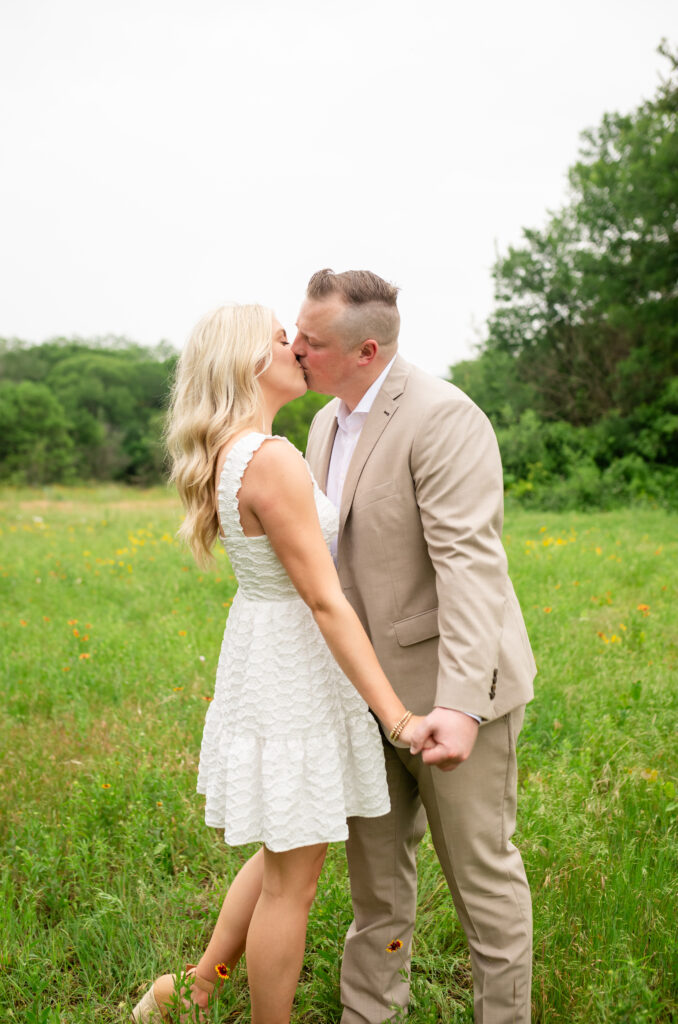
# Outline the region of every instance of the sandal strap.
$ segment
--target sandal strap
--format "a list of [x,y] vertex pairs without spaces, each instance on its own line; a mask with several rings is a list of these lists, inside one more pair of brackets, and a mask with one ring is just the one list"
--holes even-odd
[[197,965],[187,964],[186,969],[187,974],[192,970],[191,978],[194,985],[198,988],[210,994],[213,992],[217,983],[208,980],[197,974]]

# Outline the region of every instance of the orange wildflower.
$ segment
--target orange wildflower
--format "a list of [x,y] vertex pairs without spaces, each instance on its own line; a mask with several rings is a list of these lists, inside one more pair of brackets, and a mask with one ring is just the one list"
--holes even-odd
[[85,660],[90,658],[90,654],[86,652],[79,654],[79,659],[81,660]]
[[387,945],[386,950],[389,954],[397,951],[402,948],[402,941],[398,939],[394,939]]
[[228,965],[225,963],[220,963],[215,965],[215,971],[218,976],[221,980],[228,980],[230,976],[230,971]]

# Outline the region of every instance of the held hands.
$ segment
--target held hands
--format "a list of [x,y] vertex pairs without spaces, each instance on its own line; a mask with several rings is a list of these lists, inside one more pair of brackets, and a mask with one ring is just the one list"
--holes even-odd
[[421,753],[424,763],[435,765],[443,771],[451,771],[468,758],[473,748],[479,728],[478,723],[468,715],[455,710],[440,707],[436,707],[424,718],[412,718],[409,724],[416,722],[416,727],[411,733],[407,728],[400,739],[409,739],[411,754]]
[[[409,719],[406,725],[400,734],[397,740],[391,741],[394,746],[402,748],[410,748],[415,732],[418,732],[425,720],[423,716],[412,715]],[[433,747],[433,742],[427,739],[422,747]]]

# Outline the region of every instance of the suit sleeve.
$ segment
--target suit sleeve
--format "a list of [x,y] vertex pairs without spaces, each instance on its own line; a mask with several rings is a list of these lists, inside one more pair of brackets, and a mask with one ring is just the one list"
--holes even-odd
[[503,512],[503,486],[501,462],[496,438],[487,417],[471,402],[460,395],[429,410],[415,437],[411,453],[411,467],[424,535],[435,573],[438,602],[439,652],[436,705],[475,714],[483,718],[491,718],[490,694],[498,660],[508,586],[507,561],[501,540]]

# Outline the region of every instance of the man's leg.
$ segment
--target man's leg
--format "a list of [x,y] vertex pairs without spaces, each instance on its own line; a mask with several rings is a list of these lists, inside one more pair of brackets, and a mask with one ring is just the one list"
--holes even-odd
[[[391,803],[391,813],[377,818],[353,818],[349,820],[349,838],[346,845],[351,883],[354,918],[346,937],[341,977],[341,994],[344,1010],[340,1024],[379,1024],[394,1017],[392,1006],[406,1006],[409,1000],[409,984],[400,973],[404,967],[409,968],[412,935],[416,911],[416,848],[425,830],[426,818],[417,791],[417,783],[404,766],[399,754],[410,754],[406,751],[398,751],[385,742],[385,756]],[[403,947],[391,954],[385,949],[393,940],[400,940]]]
[[521,708],[481,728],[470,758],[449,774],[419,762],[410,766],[419,779],[419,792],[425,805],[433,842],[470,946],[474,984],[475,1024],[527,1024],[530,1020],[532,925],[530,892],[520,854],[510,840],[515,828],[517,796],[516,742],[525,710]]

